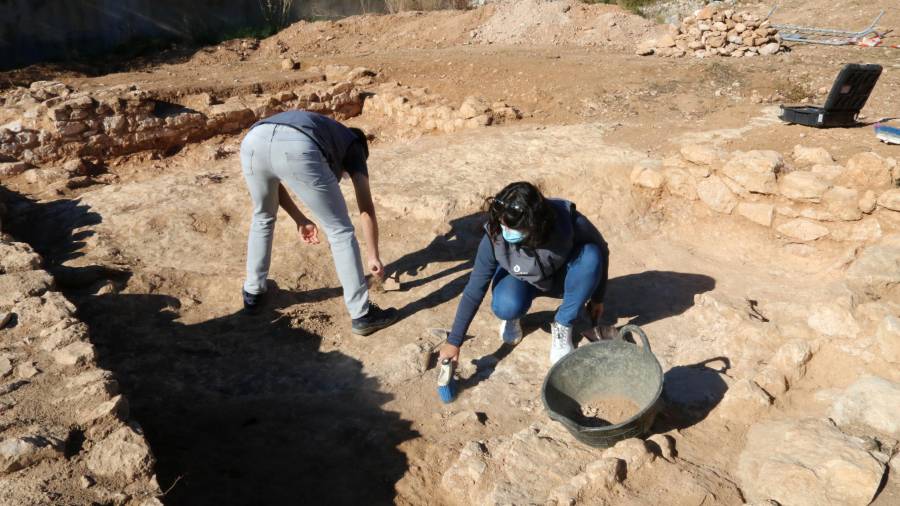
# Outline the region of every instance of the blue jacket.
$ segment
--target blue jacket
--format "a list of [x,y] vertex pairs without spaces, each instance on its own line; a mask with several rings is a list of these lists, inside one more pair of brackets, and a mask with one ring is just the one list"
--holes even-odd
[[[477,311],[484,299],[494,276],[501,265],[495,255],[494,240],[486,233],[479,244],[473,268],[459,304],[447,342],[453,345],[460,346]],[[570,255],[579,246],[589,243],[597,244],[603,252],[604,262],[602,278],[590,300],[596,302],[603,302],[608,278],[609,247],[600,233],[588,219],[573,207],[567,221],[573,224],[572,245]],[[559,265],[550,276],[554,278],[555,284],[559,285],[556,279],[563,271]],[[545,289],[532,282],[538,288],[545,292],[549,291],[549,287]]]

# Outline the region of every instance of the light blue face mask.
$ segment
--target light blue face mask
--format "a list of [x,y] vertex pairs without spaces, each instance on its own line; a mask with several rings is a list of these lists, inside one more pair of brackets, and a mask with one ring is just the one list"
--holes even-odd
[[522,242],[528,235],[518,230],[512,229],[505,226],[501,224],[502,238],[507,242],[511,244],[517,244]]

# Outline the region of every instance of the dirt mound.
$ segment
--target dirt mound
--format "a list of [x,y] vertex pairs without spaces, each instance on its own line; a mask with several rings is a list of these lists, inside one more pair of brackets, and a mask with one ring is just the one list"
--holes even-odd
[[[391,15],[369,15],[355,16],[338,21],[310,22],[300,21],[260,44],[260,57],[270,57],[283,54],[313,55],[410,49],[443,48],[467,44],[594,46],[631,49],[635,43],[653,33],[657,24],[611,5],[588,5],[575,0],[509,0],[490,4],[472,10],[460,11],[408,12]],[[233,58],[237,49],[231,46],[218,51],[228,58]]]
[[405,12],[391,15],[358,15],[335,21],[306,22],[300,21],[286,28],[279,33],[263,41],[259,48],[258,57],[270,57],[287,53],[295,53],[303,55],[316,55],[346,53],[360,53],[401,49],[417,49],[451,47],[462,44],[470,38],[470,34],[492,10],[492,5],[468,11]]
[[599,4],[589,5],[576,1],[511,0],[496,3],[493,12],[487,20],[475,30],[474,39],[479,42],[491,44],[530,45],[557,45],[606,46],[618,49],[629,49],[655,31],[656,24],[639,16],[624,11],[619,7]]

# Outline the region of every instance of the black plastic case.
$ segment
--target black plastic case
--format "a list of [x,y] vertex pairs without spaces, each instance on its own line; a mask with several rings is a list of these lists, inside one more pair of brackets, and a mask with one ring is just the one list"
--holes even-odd
[[846,127],[856,125],[858,115],[868,99],[882,72],[882,66],[875,64],[848,64],[840,72],[829,94],[824,106],[781,106],[782,110],[780,118],[786,122],[822,128],[827,127]]

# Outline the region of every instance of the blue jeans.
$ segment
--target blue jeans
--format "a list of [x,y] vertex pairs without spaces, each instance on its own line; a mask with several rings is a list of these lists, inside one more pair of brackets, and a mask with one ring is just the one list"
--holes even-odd
[[532,285],[516,278],[500,267],[493,278],[492,299],[491,309],[497,317],[503,320],[512,320],[521,318],[527,313],[534,299],[541,295],[563,299],[555,317],[557,323],[571,327],[576,320],[581,309],[591,297],[597,287],[603,272],[603,265],[605,261],[601,248],[595,244],[589,243],[577,247],[564,268],[557,273],[554,280],[554,288],[548,292],[542,292]]

